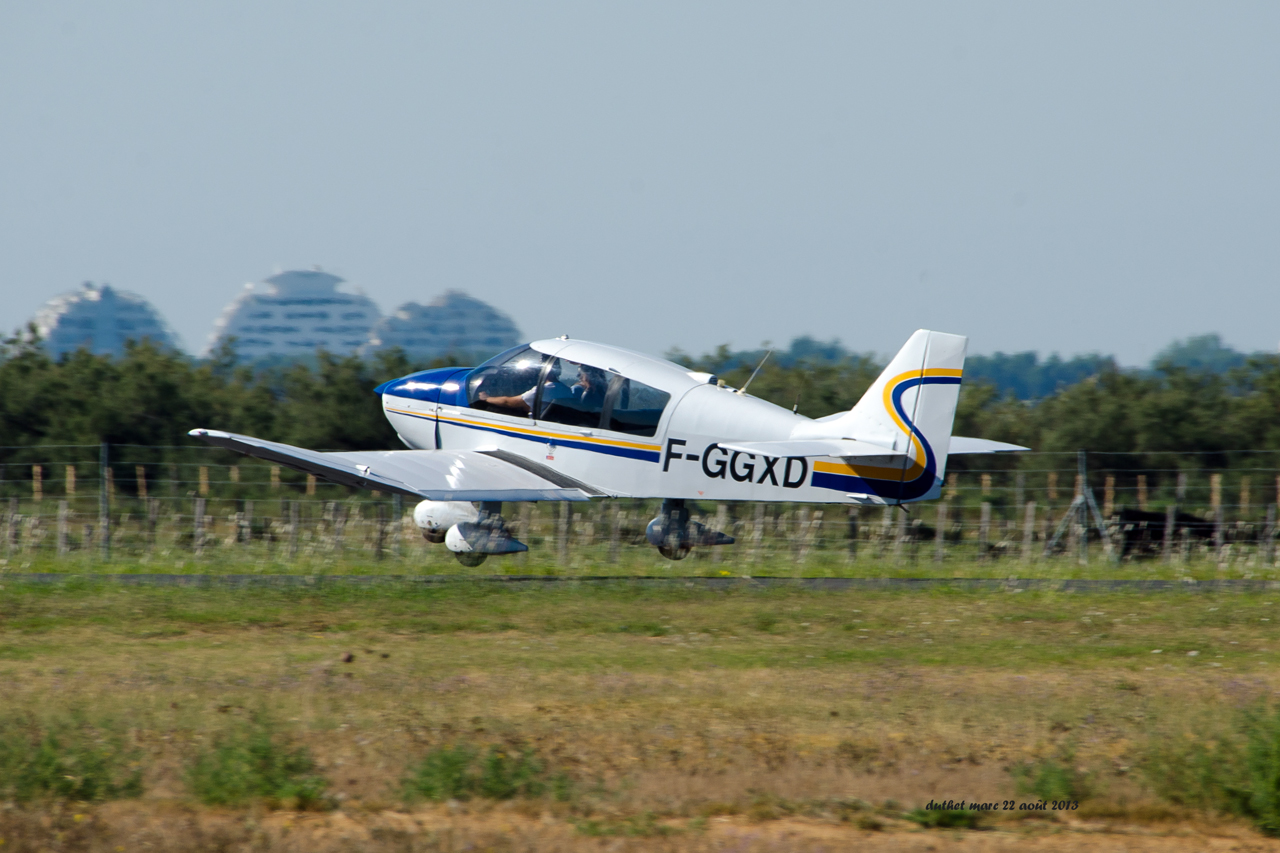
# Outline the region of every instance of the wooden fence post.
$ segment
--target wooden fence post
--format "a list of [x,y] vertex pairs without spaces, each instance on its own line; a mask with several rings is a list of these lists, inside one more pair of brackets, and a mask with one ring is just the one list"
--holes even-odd
[[99,466],[101,477],[99,501],[99,526],[100,546],[102,559],[106,560],[110,558],[111,536],[111,522],[110,509],[114,491],[112,476],[112,470],[109,464],[109,444],[103,441],[100,445],[100,459]]
[[205,530],[205,517],[206,499],[202,497],[195,499],[194,505],[193,534],[193,544],[196,554],[199,555],[203,553]]
[[32,482],[33,498],[34,502],[38,503],[42,502],[43,495],[42,480],[42,465],[32,465]]
[[1137,475],[1137,500],[1140,511],[1148,511],[1148,482],[1146,473]]
[[[908,518],[906,512],[900,507],[897,515],[892,548],[895,562],[900,561],[907,536],[906,532]],[[886,507],[886,509],[891,515],[893,511],[891,507]]]
[[56,551],[59,556],[65,556],[69,550],[68,545],[68,501],[64,499],[58,502],[57,517],[56,542]]
[[4,532],[5,556],[10,559],[16,551],[18,544],[18,536],[21,518],[19,511],[19,498],[10,498],[8,502],[8,510],[6,514],[6,527]]
[[157,532],[157,525],[159,513],[159,499],[152,497],[146,499],[147,511],[147,532],[146,536],[149,549],[154,550],[156,544]]
[[856,560],[858,547],[860,512],[861,508],[857,505],[853,505],[848,508],[847,533],[847,546],[846,553],[848,562],[852,562]]
[[617,500],[610,501],[608,561],[612,564],[617,564],[619,557],[622,515],[621,510]]
[[945,538],[948,519],[948,500],[938,501],[936,512],[936,522],[934,552],[934,562],[942,562],[945,558]]
[[289,502],[289,557],[296,558],[299,552],[300,536],[300,503],[295,500]]
[[1177,504],[1173,503],[1166,506],[1165,521],[1165,525],[1163,533],[1162,550],[1162,560],[1167,563],[1172,562],[1173,556],[1173,551],[1174,537],[1177,519]]
[[1034,560],[1034,545],[1037,502],[1028,500],[1025,504],[1024,512],[1022,558],[1026,563]]
[[570,537],[572,518],[572,503],[565,501],[557,502],[558,514],[557,536],[558,558],[561,566],[567,566],[569,561]]
[[1015,492],[1013,506],[1018,507],[1023,506],[1025,502],[1025,490],[1026,478],[1024,472],[1018,471],[1015,476]]
[[1270,568],[1274,563],[1277,513],[1277,505],[1273,503],[1268,505],[1264,535],[1264,564]]
[[387,508],[384,502],[378,501],[376,505],[375,524],[375,533],[374,556],[375,560],[380,561],[384,559],[384,555],[387,519]]
[[1225,542],[1225,526],[1224,509],[1220,504],[1213,508],[1214,522],[1214,542],[1215,558],[1221,559],[1223,555]]
[[980,506],[979,540],[978,543],[978,560],[985,561],[990,558],[990,543],[989,543],[991,519],[991,502],[983,501]]
[[1046,509],[1042,523],[1042,539],[1044,543],[1042,554],[1045,557],[1051,556],[1049,549],[1055,529],[1053,525],[1053,508],[1051,504],[1046,506]]

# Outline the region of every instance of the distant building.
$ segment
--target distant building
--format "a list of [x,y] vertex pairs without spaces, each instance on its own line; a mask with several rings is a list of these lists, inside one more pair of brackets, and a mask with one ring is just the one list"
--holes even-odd
[[214,328],[205,355],[212,353],[225,339],[234,336],[237,355],[250,360],[279,356],[292,357],[312,354],[318,349],[341,354],[353,353],[368,342],[371,330],[381,316],[377,306],[361,292],[345,292],[337,289],[344,279],[318,270],[288,271],[275,275],[256,285],[247,283],[244,290],[224,311]]
[[123,356],[127,340],[148,340],[162,347],[177,349],[177,337],[146,299],[136,294],[115,289],[108,285],[95,286],[87,281],[80,290],[62,294],[50,300],[37,312],[34,321],[47,351],[55,358],[82,348],[96,355]]
[[414,358],[433,358],[455,353],[489,356],[520,343],[521,334],[511,318],[484,302],[456,291],[450,291],[425,306],[414,302],[404,304],[379,322],[372,331],[369,343],[361,352],[367,354],[398,346]]

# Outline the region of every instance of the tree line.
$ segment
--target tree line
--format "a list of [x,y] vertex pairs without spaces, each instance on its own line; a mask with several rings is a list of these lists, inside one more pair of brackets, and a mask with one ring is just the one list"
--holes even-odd
[[[195,427],[218,428],[322,450],[389,449],[400,445],[371,391],[379,382],[415,371],[456,361],[415,362],[400,351],[381,353],[371,360],[321,353],[309,362],[266,367],[238,364],[227,347],[203,362],[145,343],[131,344],[122,358],[97,356],[81,350],[54,361],[31,339],[16,335],[0,343],[0,463],[31,459],[30,451],[41,446],[98,444],[195,445],[185,433]],[[1088,450],[1131,454],[1120,467],[1166,467],[1194,457],[1197,467],[1230,467],[1230,451],[1247,449],[1280,451],[1280,356],[1254,355],[1222,373],[1164,363],[1149,371],[1124,371],[1107,362],[1096,374],[1033,401],[1021,400],[987,382],[965,380],[954,433],[1014,442],[1042,451]],[[869,355],[845,354],[835,361],[826,356],[766,362],[750,385],[750,393],[808,416],[818,417],[852,407],[883,367]],[[711,372],[739,387],[756,367],[723,348],[701,357],[676,356],[690,368]]]

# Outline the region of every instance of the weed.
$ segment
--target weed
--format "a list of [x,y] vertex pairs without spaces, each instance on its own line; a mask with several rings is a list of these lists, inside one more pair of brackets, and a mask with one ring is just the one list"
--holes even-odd
[[1011,769],[1019,794],[1033,794],[1044,800],[1083,800],[1090,795],[1089,777],[1074,767],[1071,753],[1067,752],[1058,758],[1050,758],[1039,762],[1017,765]]
[[978,828],[981,813],[970,810],[936,810],[915,809],[903,815],[906,819],[926,828],[951,828],[974,829]]
[[1158,743],[1149,751],[1146,772],[1157,792],[1173,803],[1240,815],[1249,818],[1266,835],[1280,835],[1280,708],[1269,710],[1258,707],[1241,713],[1232,730],[1216,738],[1202,739],[1185,737],[1170,743]]
[[474,796],[498,800],[540,796],[547,791],[549,781],[552,794],[557,800],[566,801],[572,796],[572,782],[565,773],[553,774],[548,781],[544,764],[531,749],[514,750],[509,747],[491,746],[483,755],[471,745],[461,744],[453,746],[442,746],[429,751],[402,783],[404,797],[410,801],[422,798],[437,801],[453,799],[464,800]]
[[140,796],[142,788],[137,751],[126,749],[124,737],[109,723],[94,725],[78,714],[41,724],[32,718],[11,718],[0,721],[0,796],[22,802],[45,797],[89,801]]
[[758,631],[766,633],[771,633],[778,627],[778,619],[774,614],[767,612],[760,612],[754,616],[752,624],[754,628]]
[[328,782],[315,772],[315,763],[305,746],[291,747],[276,733],[272,724],[260,718],[219,735],[208,749],[199,754],[189,768],[188,781],[192,793],[206,805],[237,805],[256,800],[265,801],[268,805],[312,809],[327,807],[330,803],[324,795]]
[[614,821],[590,820],[575,821],[575,827],[578,833],[592,837],[612,837],[616,836],[637,837],[649,837],[670,835],[679,831],[677,827],[659,823],[651,812],[645,812],[641,814]]
[[1280,835],[1280,708],[1270,713],[1258,711],[1246,716],[1247,741],[1245,766],[1249,785],[1248,813],[1262,832],[1273,836]]

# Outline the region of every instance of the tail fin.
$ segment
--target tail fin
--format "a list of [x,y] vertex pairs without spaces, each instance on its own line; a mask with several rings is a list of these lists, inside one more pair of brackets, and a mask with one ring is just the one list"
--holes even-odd
[[848,465],[853,481],[843,482],[849,492],[873,495],[896,503],[937,497],[945,470],[967,344],[966,337],[924,330],[916,331],[850,412],[805,425],[805,433],[821,431],[827,437],[860,439],[906,455],[887,464],[863,465],[852,459]]

